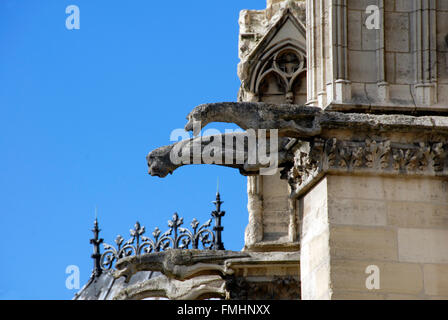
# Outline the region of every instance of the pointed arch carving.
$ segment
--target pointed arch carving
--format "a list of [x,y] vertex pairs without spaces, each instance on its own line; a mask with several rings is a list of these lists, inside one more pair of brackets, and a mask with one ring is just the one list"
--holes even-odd
[[[281,17],[266,33],[258,44],[250,54],[242,62],[239,74],[242,81],[242,85],[243,97],[251,101],[259,101],[283,103],[285,102],[294,103],[296,94],[300,93],[306,96],[306,81],[303,81],[306,76],[307,67],[306,48],[306,30],[304,24],[288,9],[283,12]],[[274,87],[282,88],[281,92],[272,92]],[[303,85],[303,87],[296,88]]]
[[284,94],[292,93],[294,84],[296,80],[302,73],[306,72],[306,55],[304,49],[292,39],[288,39],[288,40],[278,43],[265,52],[253,69],[251,76],[250,86],[249,90],[259,96],[263,95],[262,88],[263,82],[268,75],[274,74],[283,80],[285,90]]

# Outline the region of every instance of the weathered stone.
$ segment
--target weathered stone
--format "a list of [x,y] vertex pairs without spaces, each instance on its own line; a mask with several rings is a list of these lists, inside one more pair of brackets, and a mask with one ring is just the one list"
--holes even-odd
[[[389,225],[404,228],[417,228],[448,229],[448,204],[445,205],[428,202],[418,202],[396,201],[390,201],[387,205],[387,222]],[[417,193],[413,193],[415,198],[420,195]]]
[[348,226],[332,226],[330,232],[330,244],[331,256],[337,259],[363,259],[386,260],[398,260],[397,251],[397,236],[396,232],[393,228],[381,227],[373,228]]
[[386,204],[384,202],[376,200],[352,199],[330,198],[328,205],[330,223],[344,225],[355,225],[382,226],[387,224]]
[[191,277],[199,273],[217,274],[224,275],[233,273],[225,264],[226,259],[249,257],[243,253],[228,251],[214,251],[186,250],[173,249],[166,251],[146,254],[123,258],[117,262],[115,276],[117,278],[124,276],[128,282],[132,275],[140,271],[158,271],[171,278],[178,280],[183,280]]
[[418,229],[398,228],[398,238],[399,260],[405,262],[436,263],[444,263],[448,264],[448,248],[446,244],[448,241],[448,230],[428,229]]
[[[259,157],[251,157],[248,152],[254,152],[258,154],[259,143],[255,140],[254,146],[257,150],[251,150],[249,146],[249,141],[247,133],[240,132],[196,138],[187,140],[159,148],[149,153],[147,157],[148,171],[150,175],[163,178],[172,173],[178,168],[186,165],[199,164],[214,164],[239,169],[241,174],[246,175],[256,175],[260,173],[260,169],[269,166],[269,164],[261,164]],[[275,153],[271,153],[271,141],[268,137],[264,145],[268,157],[275,157],[278,162],[278,166],[282,167],[286,163],[290,163],[293,157],[286,148],[291,140],[287,138],[283,138],[273,143],[278,143],[278,148],[274,149]],[[176,161],[171,160],[174,155]]]
[[117,294],[114,298],[114,300],[141,300],[151,298],[166,298],[170,300],[192,300],[210,298],[225,298],[226,296],[225,281],[219,276],[201,276],[191,279],[181,281],[165,277],[157,277],[128,287]]
[[322,135],[324,129],[347,129],[373,132],[377,131],[404,132],[420,132],[448,134],[448,123],[444,117],[432,116],[410,116],[402,114],[386,115],[379,115],[322,111],[316,108],[284,104],[277,105],[261,103],[250,103],[244,102],[240,103],[224,102],[220,103],[205,104],[197,107],[187,116],[188,122],[184,128],[188,131],[193,131],[194,123],[198,123],[197,129],[200,130],[208,124],[214,122],[221,122],[234,123],[244,129],[279,129],[279,136],[286,136],[296,138],[305,139]]
[[[354,295],[359,294],[363,295],[366,294],[419,294],[423,289],[423,272],[420,264],[385,262],[372,259],[362,260],[364,261],[344,260],[337,259],[332,261],[331,268],[331,278],[334,291],[350,292],[352,291]],[[372,265],[377,266],[379,271],[379,289],[367,289],[366,282],[369,276],[365,269]]]
[[423,268],[424,272],[425,288],[425,293],[429,295],[441,297],[448,297],[448,264],[425,264]]

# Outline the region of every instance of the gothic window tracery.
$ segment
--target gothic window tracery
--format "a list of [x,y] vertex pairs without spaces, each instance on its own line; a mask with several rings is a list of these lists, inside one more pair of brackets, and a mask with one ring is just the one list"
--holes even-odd
[[302,88],[302,84],[307,82],[303,81],[306,76],[306,60],[305,55],[298,50],[294,46],[290,45],[279,49],[270,54],[261,64],[257,71],[258,75],[254,84],[254,91],[258,96],[260,101],[271,102],[278,102],[279,99],[284,102],[291,103],[297,102],[297,96],[301,94],[306,95],[306,88]]

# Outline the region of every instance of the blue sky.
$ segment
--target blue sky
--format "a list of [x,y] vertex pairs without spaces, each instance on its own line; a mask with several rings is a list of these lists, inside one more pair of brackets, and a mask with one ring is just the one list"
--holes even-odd
[[[208,219],[213,206],[218,176],[226,214],[223,220],[225,249],[240,250],[243,246],[247,215],[246,178],[239,175],[237,170],[206,165],[184,167],[165,179],[148,176],[145,158],[148,152],[160,146],[169,144],[170,131],[185,126],[185,116],[197,105],[208,102],[235,101],[239,85],[237,74],[238,54],[238,16],[241,9],[264,9],[266,0],[222,1],[198,0],[190,1],[30,0],[0,0],[0,228],[1,234],[0,299],[71,299],[76,291],[65,288],[67,265],[78,265],[81,272],[81,286],[88,280],[92,267],[90,239],[96,205],[103,239],[111,244],[117,234],[125,235],[138,219],[151,232],[157,225],[163,230],[167,229],[166,221],[177,211],[189,223],[195,217],[202,222]],[[80,30],[67,30],[65,7],[74,4],[80,8]],[[234,127],[212,124],[207,127],[221,129]]]

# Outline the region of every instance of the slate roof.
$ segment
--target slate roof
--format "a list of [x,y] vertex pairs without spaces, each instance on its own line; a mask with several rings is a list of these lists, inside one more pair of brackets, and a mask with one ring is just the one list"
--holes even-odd
[[160,276],[161,274],[157,272],[147,271],[143,271],[136,273],[138,274],[133,275],[129,283],[124,283],[124,277],[115,280],[111,273],[112,272],[105,271],[98,277],[92,276],[84,287],[74,296],[73,300],[112,300],[119,292],[127,287],[132,285],[138,283]]

